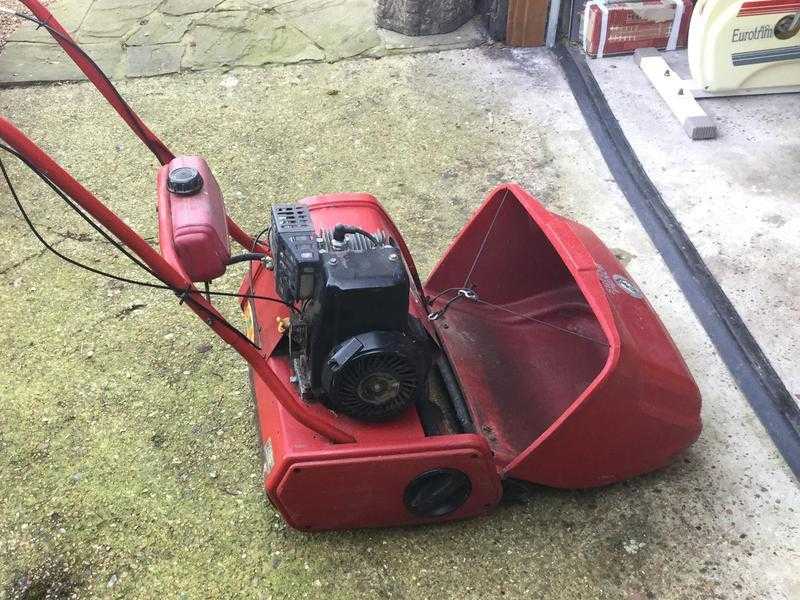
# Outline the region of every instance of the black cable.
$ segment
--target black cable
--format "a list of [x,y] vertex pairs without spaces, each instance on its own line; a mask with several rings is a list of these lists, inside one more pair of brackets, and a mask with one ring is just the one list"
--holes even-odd
[[101,235],[118,250],[126,256],[135,264],[149,273],[153,276],[152,270],[137,257],[126,249],[125,245],[116,240],[101,227],[90,217],[86,215],[82,208],[72,201],[49,177],[39,170],[25,157],[12,148],[0,143],[0,148],[13,155],[22,162],[44,182],[73,210],[96,231]]
[[[260,231],[254,239],[251,251],[255,252],[258,245],[262,237],[270,232],[272,228],[272,224]],[[266,243],[267,247],[269,247],[269,236],[267,236]]]
[[[153,142],[149,138],[148,134],[143,127],[138,116],[127,103],[110,80],[95,61],[75,42],[70,37],[66,36],[45,22],[33,16],[18,12],[12,13],[18,17],[29,21],[48,30],[53,35],[74,49],[93,66],[97,73],[110,87],[114,95],[124,111],[132,121],[131,125],[139,135],[140,138],[143,142],[154,155],[158,156],[159,150],[153,146]],[[165,145],[163,148],[169,152]]]
[[278,298],[252,294],[243,294],[235,292],[227,292],[209,291],[210,296],[229,297],[244,299],[264,300],[284,305],[295,313],[298,310],[293,306]]
[[34,235],[45,248],[63,260],[75,266],[93,273],[112,279],[141,286],[173,290],[169,286],[134,280],[106,272],[84,264],[72,259],[61,253],[44,238],[33,223],[27,212],[21,202],[11,181],[2,159],[0,159],[0,170],[16,205],[26,223]]
[[63,260],[80,268],[111,279],[158,289],[164,289],[172,291],[181,298],[181,302],[186,302],[198,307],[206,314],[206,320],[209,325],[215,320],[255,347],[259,347],[236,327],[187,295],[185,291],[176,290],[170,286],[137,281],[115,275],[86,265],[68,257],[58,251],[42,236],[33,223],[21,202],[7,172],[2,159],[0,159],[0,170],[9,188],[11,194],[23,218],[37,239],[51,252]]
[[265,258],[267,254],[261,253],[241,253],[243,254],[236,255],[229,258],[227,265],[231,265],[242,262],[256,262],[261,260]]
[[[160,284],[133,279],[113,274],[81,263],[62,254],[45,240],[33,223],[21,202],[19,198],[1,159],[0,162],[0,169],[15,202],[26,223],[37,238],[48,250],[63,260],[77,267],[107,278],[134,285],[156,289],[168,290],[180,295],[185,292],[182,290],[177,290],[163,283]],[[243,294],[228,292],[211,291],[210,296],[231,297],[262,300],[283,304],[287,306],[292,310],[297,311],[294,307],[277,298],[252,294]],[[17,157],[42,179],[49,181],[46,175],[39,170],[18,153],[0,143],[0,149],[8,151],[13,155]],[[128,255],[123,245],[109,237],[105,232],[100,232],[124,253]],[[65,193],[51,181],[51,185],[60,195]],[[67,198],[69,206],[77,211],[78,207],[73,202]],[[143,268],[155,276],[145,264]],[[99,228],[95,222],[95,228]]]
[[359,234],[370,240],[377,248],[380,244],[376,237],[370,233],[358,227],[350,225],[338,224],[334,228],[332,238],[338,242],[343,242],[347,234]]
[[[254,237],[251,250],[254,254],[260,242],[260,238],[271,231],[272,225],[269,225],[261,231]],[[254,290],[253,265],[251,261],[248,265],[248,290]],[[297,313],[297,309],[291,304],[284,302],[285,305],[288,306],[291,311]],[[267,239],[267,247],[269,247],[269,242]]]

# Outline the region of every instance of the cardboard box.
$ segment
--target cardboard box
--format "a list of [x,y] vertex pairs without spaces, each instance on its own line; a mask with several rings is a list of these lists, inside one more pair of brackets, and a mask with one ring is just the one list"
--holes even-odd
[[692,0],[650,0],[636,1],[590,0],[585,5],[582,20],[582,32],[583,48],[587,55],[598,58],[610,55],[629,54],[638,48],[651,47],[670,50],[686,47],[693,5]]

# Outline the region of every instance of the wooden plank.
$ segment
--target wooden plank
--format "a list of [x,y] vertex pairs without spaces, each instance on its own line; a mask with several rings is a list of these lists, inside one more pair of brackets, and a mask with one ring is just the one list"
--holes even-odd
[[688,136],[693,140],[702,139],[711,139],[717,137],[717,128],[714,122],[699,105],[688,85],[689,81],[681,79],[679,75],[672,70],[657,50],[650,48],[636,50],[634,54],[635,60],[641,69],[661,96],[680,123]]
[[546,28],[549,5],[549,0],[509,0],[507,43],[512,46],[522,47],[541,46],[545,43]]

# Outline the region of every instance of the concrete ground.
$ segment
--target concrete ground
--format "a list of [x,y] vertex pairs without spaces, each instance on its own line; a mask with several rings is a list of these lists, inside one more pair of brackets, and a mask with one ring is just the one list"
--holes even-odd
[[[719,136],[716,140],[690,141],[630,56],[588,61],[637,156],[770,360],[796,400],[800,403],[800,370],[797,359],[800,348],[800,236],[800,200],[796,180],[800,151],[800,98],[795,94],[702,100],[702,107],[717,121]],[[664,54],[677,71],[689,77],[685,51]]]
[[[423,271],[427,272],[486,192],[499,181],[518,180],[552,209],[591,226],[621,256],[673,334],[702,390],[705,428],[698,442],[668,469],[622,484],[582,493],[532,489],[525,503],[507,504],[486,518],[439,526],[308,535],[288,530],[263,497],[246,367],[168,294],[114,284],[67,266],[42,251],[16,213],[6,190],[0,185],[0,279],[4,300],[0,323],[0,529],[0,598],[34,597],[29,590],[57,590],[83,597],[168,598],[453,598],[674,599],[747,598],[794,599],[800,596],[800,490],[732,380],[604,165],[557,65],[547,52],[486,49],[223,73],[211,72],[123,82],[120,90],[176,151],[207,155],[227,196],[229,211],[252,232],[265,226],[268,204],[341,189],[376,193],[401,228]],[[0,109],[149,238],[155,239],[155,162],[86,83],[2,90]],[[63,252],[121,272],[131,272],[28,175],[15,165],[11,173],[35,220]],[[234,289],[238,274],[232,272],[217,288]]]
[[[386,55],[480,46],[488,40],[477,17],[452,33],[422,37],[411,37],[376,28],[375,0],[57,0],[49,8],[54,15],[110,77],[115,79],[153,76],[193,70],[341,60],[361,56],[377,57]],[[83,75],[64,54],[46,30],[27,21],[10,36],[0,58],[0,84],[84,79]],[[0,42],[4,39],[3,33],[16,18],[0,14]],[[1,0],[0,6],[28,12],[19,1]]]

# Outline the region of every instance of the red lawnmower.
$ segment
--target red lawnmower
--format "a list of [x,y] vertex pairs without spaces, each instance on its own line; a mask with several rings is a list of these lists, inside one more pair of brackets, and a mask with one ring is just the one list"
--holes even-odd
[[[375,198],[366,194],[333,194],[272,206],[270,223],[255,237],[246,234],[226,213],[221,192],[205,160],[195,156],[175,156],[138,118],[94,63],[38,1],[23,0],[34,16],[19,15],[45,27],[162,163],[157,179],[160,254],[9,122],[0,118],[0,148],[22,160],[99,232],[155,279],[151,282],[122,279],[171,291],[248,362],[255,396],[267,496],[292,527],[309,530],[412,524],[465,518],[487,512],[501,500],[504,480],[516,479],[561,488],[602,486],[662,467],[697,438],[701,429],[699,393],[680,355],[651,306],[611,252],[587,228],[549,212],[515,183],[497,187],[460,233],[424,285],[401,234]],[[236,262],[248,262],[249,270],[238,294],[211,291],[209,284]],[[239,298],[247,326],[243,332],[225,319],[210,302],[215,295]],[[33,229],[3,167],[3,174],[22,213]],[[232,255],[231,238],[244,249]]]

